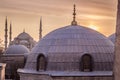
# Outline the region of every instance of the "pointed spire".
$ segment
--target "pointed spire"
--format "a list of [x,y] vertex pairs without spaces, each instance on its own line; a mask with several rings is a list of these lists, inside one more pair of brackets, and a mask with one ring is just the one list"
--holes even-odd
[[12,37],[12,25],[10,21],[10,27],[9,38],[9,43],[11,43]]
[[74,7],[73,12],[74,10],[73,15],[73,20],[71,24],[72,25],[77,25],[76,16],[76,5],[74,3]]
[[8,39],[7,41],[8,34],[8,30],[7,21],[7,17],[6,15],[5,27],[5,51],[7,48]]
[[42,37],[42,16],[40,19],[40,23],[39,34],[39,41]]

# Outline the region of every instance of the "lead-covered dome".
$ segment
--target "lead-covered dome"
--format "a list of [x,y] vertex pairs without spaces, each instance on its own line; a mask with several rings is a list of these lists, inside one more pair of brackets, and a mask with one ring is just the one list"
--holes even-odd
[[21,45],[14,44],[16,45],[12,45],[7,48],[5,52],[5,54],[14,54],[12,55],[17,54],[15,55],[20,54],[29,53],[28,47],[27,49],[25,46]]
[[[113,55],[114,47],[112,42],[103,35],[96,31],[89,28],[77,25],[72,25],[68,26],[65,27],[61,28],[60,28],[51,32],[41,39],[36,46],[32,49],[31,53],[33,54],[29,55],[25,68],[30,69],[36,70],[36,69],[39,64],[39,60],[40,56],[44,56],[46,59],[47,64],[46,66],[46,70],[51,71],[79,71],[83,69],[83,62],[82,62],[84,55],[85,57],[87,56],[91,61],[93,69],[91,70],[98,71],[105,71],[112,70],[113,59]],[[43,61],[43,58],[42,59]],[[89,60],[88,61],[89,63]]]
[[36,41],[27,33],[24,31],[21,33],[16,37],[15,37],[13,41],[11,41],[10,45],[18,44],[26,46],[30,51],[36,44]]
[[28,33],[24,32],[20,33],[17,37],[17,38],[24,39],[33,39]]
[[69,25],[71,26],[67,26],[56,30],[51,32],[47,35],[40,41],[39,40],[37,47],[36,45],[32,51],[32,53],[37,53],[41,52],[44,53],[59,52],[63,53],[64,52],[76,52],[89,53],[100,52],[105,53],[112,52],[113,46],[113,45],[110,40],[108,40],[105,36],[98,32],[89,28],[81,26],[73,26]]

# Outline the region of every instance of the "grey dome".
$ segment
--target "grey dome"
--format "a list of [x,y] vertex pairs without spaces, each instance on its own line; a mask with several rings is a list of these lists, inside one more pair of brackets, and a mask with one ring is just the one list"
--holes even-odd
[[[112,48],[113,46],[111,45],[113,45],[110,40],[109,40],[103,35],[98,32],[88,28],[80,26],[67,26],[62,28],[61,28],[54,31],[53,31],[47,35],[40,41],[39,40],[38,45],[33,48],[32,53],[37,53],[41,52],[44,53],[59,52],[63,53],[64,52],[78,52],[93,53],[100,52],[105,53],[112,52],[112,50],[108,48]],[[108,49],[103,49],[106,48]]]
[[103,35],[96,31],[82,26],[77,25],[79,26],[70,25],[70,26],[63,27],[53,31],[48,34],[38,42],[38,44],[33,48],[31,52],[32,54],[28,56],[28,61],[25,68],[29,69],[34,68],[32,69],[36,69],[36,61],[39,54],[42,54],[46,56],[46,58],[48,58],[47,70],[64,70],[62,71],[69,70],[67,71],[72,70],[76,71],[79,70],[79,62],[81,57],[85,54],[89,54],[93,57],[94,61],[94,70],[112,70],[113,56],[114,47],[112,42]]
[[20,54],[29,53],[28,47],[27,49],[25,46],[21,45],[12,45],[10,46],[6,49],[5,54]]
[[110,40],[114,43],[115,43],[115,39],[116,37],[115,33],[111,35],[107,38]]
[[17,38],[22,39],[32,39],[32,38],[28,33],[24,32],[20,33],[17,37]]

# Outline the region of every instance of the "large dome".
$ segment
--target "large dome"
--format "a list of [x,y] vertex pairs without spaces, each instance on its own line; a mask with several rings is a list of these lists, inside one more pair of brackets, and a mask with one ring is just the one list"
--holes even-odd
[[13,41],[11,41],[10,45],[17,44],[24,45],[25,46],[30,50],[36,45],[36,41],[34,41],[34,40],[29,34],[24,31],[25,32],[20,33],[17,37],[15,37]]
[[28,47],[27,49],[25,46],[21,45],[12,45],[10,46],[6,49],[5,54],[14,54],[12,55],[17,54],[22,54],[29,53]]
[[17,37],[17,38],[22,39],[32,39],[32,38],[28,33],[24,32],[20,33]]
[[64,27],[53,31],[48,34],[38,42],[38,44],[33,48],[31,52],[33,54],[29,55],[25,68],[29,69],[33,69],[32,68],[36,70],[37,62],[37,60],[38,56],[42,54],[43,55],[47,58],[47,68],[48,72],[50,70],[59,71],[63,70],[64,71],[68,70],[69,71],[73,70],[74,71],[78,71],[80,68],[79,64],[82,56],[86,54],[87,54],[91,55],[94,61],[94,70],[97,71],[101,71],[112,70],[113,59],[113,55],[114,47],[112,42],[103,35],[96,31],[82,26],[76,25],[72,25]]
[[[80,26],[68,26],[61,28],[54,31],[53,31],[47,35],[39,42],[38,41],[38,45],[33,48],[32,53],[36,53],[43,52],[41,53],[61,52],[59,53],[68,52],[74,52],[91,53],[95,53],[99,52],[103,53],[107,53],[112,51],[113,47],[112,45],[113,45],[110,40],[108,40],[105,36],[98,32],[94,30],[90,29],[86,27]],[[112,49],[110,49],[111,47]]]

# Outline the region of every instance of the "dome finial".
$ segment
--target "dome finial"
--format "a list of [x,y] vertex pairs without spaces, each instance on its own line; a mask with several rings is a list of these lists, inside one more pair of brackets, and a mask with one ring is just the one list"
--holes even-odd
[[76,5],[74,3],[74,8],[73,12],[74,10],[73,15],[73,20],[71,24],[72,25],[77,25],[76,16]]

